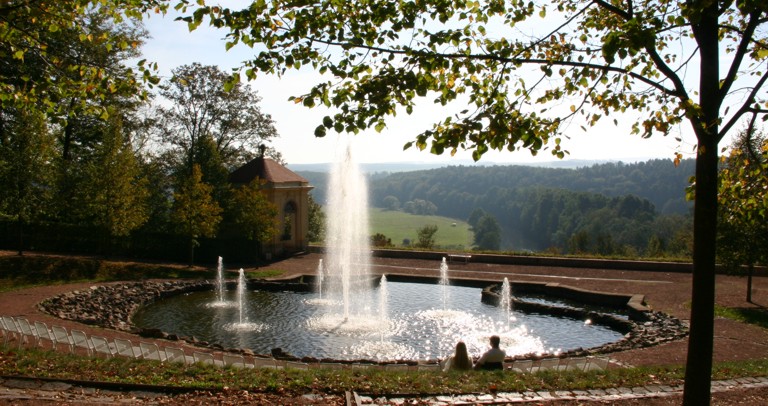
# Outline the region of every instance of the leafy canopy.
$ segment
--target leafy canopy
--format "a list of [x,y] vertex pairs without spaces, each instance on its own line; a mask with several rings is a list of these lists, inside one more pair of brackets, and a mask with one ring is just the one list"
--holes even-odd
[[[707,128],[706,116],[695,99],[697,83],[688,83],[684,72],[694,68],[699,50],[693,43],[706,3],[663,0],[647,0],[638,2],[561,0],[541,3],[497,0],[475,1],[426,0],[393,2],[324,0],[315,2],[255,1],[242,10],[201,5],[185,18],[192,30],[208,19],[211,26],[228,28],[227,48],[243,43],[260,51],[235,74],[253,78],[260,73],[284,74],[288,70],[308,66],[332,79],[315,84],[307,93],[290,99],[309,107],[320,105],[336,107],[338,112],[325,118],[314,134],[323,137],[327,131],[354,132],[369,128],[384,129],[387,118],[401,112],[412,113],[418,97],[431,97],[435,104],[447,105],[455,102],[464,109],[441,119],[406,145],[441,153],[461,148],[472,149],[477,160],[489,149],[506,150],[528,149],[533,154],[548,147],[556,157],[566,155],[560,140],[570,120],[579,116],[588,127],[615,112],[635,111],[643,117],[632,125],[632,132],[648,138],[654,132],[666,135],[684,120],[690,120],[696,131]],[[734,108],[721,111],[723,125],[718,140],[747,112],[765,114],[768,110],[764,88],[768,43],[758,28],[765,24],[768,8],[763,1],[726,1],[719,11],[719,38],[732,63],[717,94],[718,104],[731,99]]]
[[34,106],[52,115],[67,114],[70,106],[62,100],[75,100],[81,109],[99,110],[92,102],[116,94],[143,96],[141,82],[157,83],[157,78],[152,74],[157,65],[140,61],[138,65],[138,75],[132,70],[112,70],[90,54],[77,55],[77,49],[103,50],[105,54],[135,51],[142,43],[131,36],[115,35],[111,32],[94,30],[92,23],[106,19],[117,25],[138,22],[146,12],[160,12],[168,8],[162,1],[150,0],[78,0],[60,1],[38,0],[12,0],[1,2],[0,11],[0,58],[16,62],[7,64],[3,68],[13,69],[13,65],[25,67],[15,72],[4,71],[0,78],[0,104],[5,107],[12,106],[21,108]]
[[727,265],[738,267],[743,264],[751,265],[768,262],[768,255],[764,247],[768,244],[768,140],[761,134],[755,132],[750,129],[741,133],[729,156],[723,158],[719,180],[718,201],[718,256]]

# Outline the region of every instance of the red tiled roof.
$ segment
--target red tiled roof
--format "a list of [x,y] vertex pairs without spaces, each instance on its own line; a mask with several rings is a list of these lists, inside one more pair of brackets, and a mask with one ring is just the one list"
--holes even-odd
[[293,172],[271,159],[267,158],[256,158],[231,173],[229,179],[231,183],[246,184],[258,177],[259,178],[272,183],[308,183],[308,180]]

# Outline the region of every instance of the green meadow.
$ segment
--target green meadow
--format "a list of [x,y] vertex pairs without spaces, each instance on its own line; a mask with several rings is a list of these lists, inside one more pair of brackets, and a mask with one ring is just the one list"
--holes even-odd
[[370,211],[370,235],[380,233],[391,239],[393,246],[402,247],[404,239],[409,239],[412,245],[416,240],[418,229],[426,225],[438,225],[438,230],[435,235],[435,248],[455,250],[467,250],[471,249],[473,234],[468,223],[464,221],[438,216],[415,215],[399,211],[392,211],[373,207]]

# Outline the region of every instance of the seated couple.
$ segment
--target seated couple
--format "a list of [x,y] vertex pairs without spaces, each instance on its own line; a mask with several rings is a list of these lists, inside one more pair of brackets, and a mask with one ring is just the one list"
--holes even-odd
[[447,359],[444,365],[444,371],[453,370],[468,370],[472,369],[479,370],[499,370],[503,369],[503,363],[506,353],[499,348],[500,344],[500,337],[495,335],[490,337],[491,348],[482,355],[473,366],[465,343],[460,341],[456,346],[454,355]]

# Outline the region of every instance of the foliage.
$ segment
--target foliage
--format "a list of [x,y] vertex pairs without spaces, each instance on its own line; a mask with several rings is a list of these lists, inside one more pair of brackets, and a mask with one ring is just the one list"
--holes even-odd
[[308,201],[309,207],[308,211],[309,223],[307,237],[309,242],[322,242],[325,238],[325,213],[321,205],[318,204],[310,193]]
[[120,25],[123,33],[136,29],[135,24],[144,12],[154,8],[158,12],[167,7],[157,1],[116,0],[112,1],[74,0],[65,2],[45,1],[28,1],[4,2],[0,7],[0,53],[16,74],[5,73],[0,80],[0,101],[4,107],[33,108],[51,116],[66,116],[76,111],[85,112],[99,116],[107,113],[96,101],[118,94],[134,97],[145,95],[140,83],[142,79],[152,83],[157,83],[151,71],[154,65],[140,62],[138,68],[141,79],[131,70],[104,63],[111,55],[121,60],[125,54],[131,54],[141,45],[141,41],[129,35],[104,34],[95,27],[107,20],[114,27]]
[[415,243],[413,247],[425,249],[430,249],[434,247],[435,241],[435,235],[438,230],[438,225],[424,225],[416,230],[417,234],[417,238]]
[[402,209],[404,212],[417,215],[435,215],[438,211],[438,207],[432,202],[420,199],[414,199],[403,204]]
[[730,269],[738,269],[741,265],[746,264],[748,272],[746,301],[752,303],[752,288],[754,265],[761,263],[768,263],[768,254],[764,248],[768,243],[768,140],[760,134],[755,133],[753,120],[749,128],[741,133],[729,157],[723,160],[723,168],[720,173],[720,181],[718,193],[718,256]]
[[184,181],[174,196],[173,208],[171,214],[171,220],[176,226],[179,233],[188,237],[190,241],[190,266],[193,262],[194,248],[198,242],[196,238],[213,236],[221,219],[221,208],[212,198],[211,193],[213,188],[202,181],[202,174],[198,165],[193,165],[191,176]]
[[761,135],[748,130],[741,133],[729,156],[723,158],[718,197],[719,220],[718,225],[718,256],[726,265],[735,268],[745,264],[750,266],[760,263],[768,263],[768,253],[765,249],[768,244],[768,139]]
[[190,269],[174,265],[131,262],[122,262],[110,261],[99,258],[75,257],[66,257],[34,254],[22,256],[0,256],[0,291],[16,289],[21,289],[32,286],[51,284],[71,283],[77,281],[123,281],[132,280],[182,278],[187,279],[209,279],[215,276],[215,269]]
[[473,228],[475,238],[474,239],[475,248],[479,250],[499,250],[501,241],[501,229],[496,219],[490,215],[484,215],[479,218]]
[[242,185],[234,189],[234,195],[232,201],[232,207],[228,208],[228,213],[238,229],[238,234],[242,235],[251,240],[262,242],[268,241],[278,234],[278,223],[277,219],[278,211],[277,207],[268,200],[266,196],[260,189],[264,182],[259,179],[255,179],[249,185]]
[[478,225],[480,219],[483,217],[487,216],[487,213],[481,208],[475,208],[471,213],[469,216],[467,220],[468,224],[474,228]]
[[109,118],[109,124],[103,136],[102,142],[97,146],[92,164],[87,168],[87,175],[83,185],[86,190],[85,202],[93,218],[93,224],[103,228],[109,237],[124,236],[143,225],[148,217],[148,193],[146,180],[142,176],[140,167],[131,145],[125,137],[119,116],[114,115]]
[[[468,218],[474,209],[484,206],[483,196],[490,195],[492,190],[512,191],[535,186],[548,189],[563,189],[575,192],[588,192],[613,197],[619,197],[631,194],[651,202],[661,214],[688,214],[692,206],[686,200],[682,190],[689,185],[689,178],[694,175],[695,161],[689,159],[683,160],[675,167],[671,159],[655,159],[633,163],[603,163],[571,169],[513,165],[503,166],[452,166],[436,169],[394,173],[370,182],[371,200],[377,207],[384,207],[383,198],[393,196],[401,201],[417,199],[428,200],[438,206],[438,213],[449,217]],[[313,183],[318,181],[315,176]]]
[[391,195],[387,195],[382,201],[383,205],[384,208],[388,210],[399,210],[400,208],[400,200],[396,197]]
[[[54,155],[54,141],[45,124],[44,117],[38,110],[30,109],[3,108],[0,112],[0,183],[3,191],[0,195],[0,213],[4,213],[15,220],[21,225],[41,218],[51,197],[49,187],[52,180],[48,165]],[[19,253],[24,248],[19,246]]]
[[[174,154],[179,161],[178,165],[189,169],[194,164],[204,165],[206,160],[199,155],[198,145],[206,139],[210,140],[223,166],[230,171],[256,157],[259,152],[259,147],[278,135],[270,116],[262,112],[259,106],[261,99],[256,92],[244,84],[229,82],[230,77],[215,66],[206,66],[196,63],[176,68],[173,72],[173,76],[161,87],[160,95],[172,104],[168,107],[158,106],[160,133],[162,141],[173,146],[178,151]],[[279,160],[279,154],[271,148],[269,154]]]
[[371,236],[371,246],[379,248],[384,248],[393,246],[391,238],[387,238],[384,234],[378,233]]

